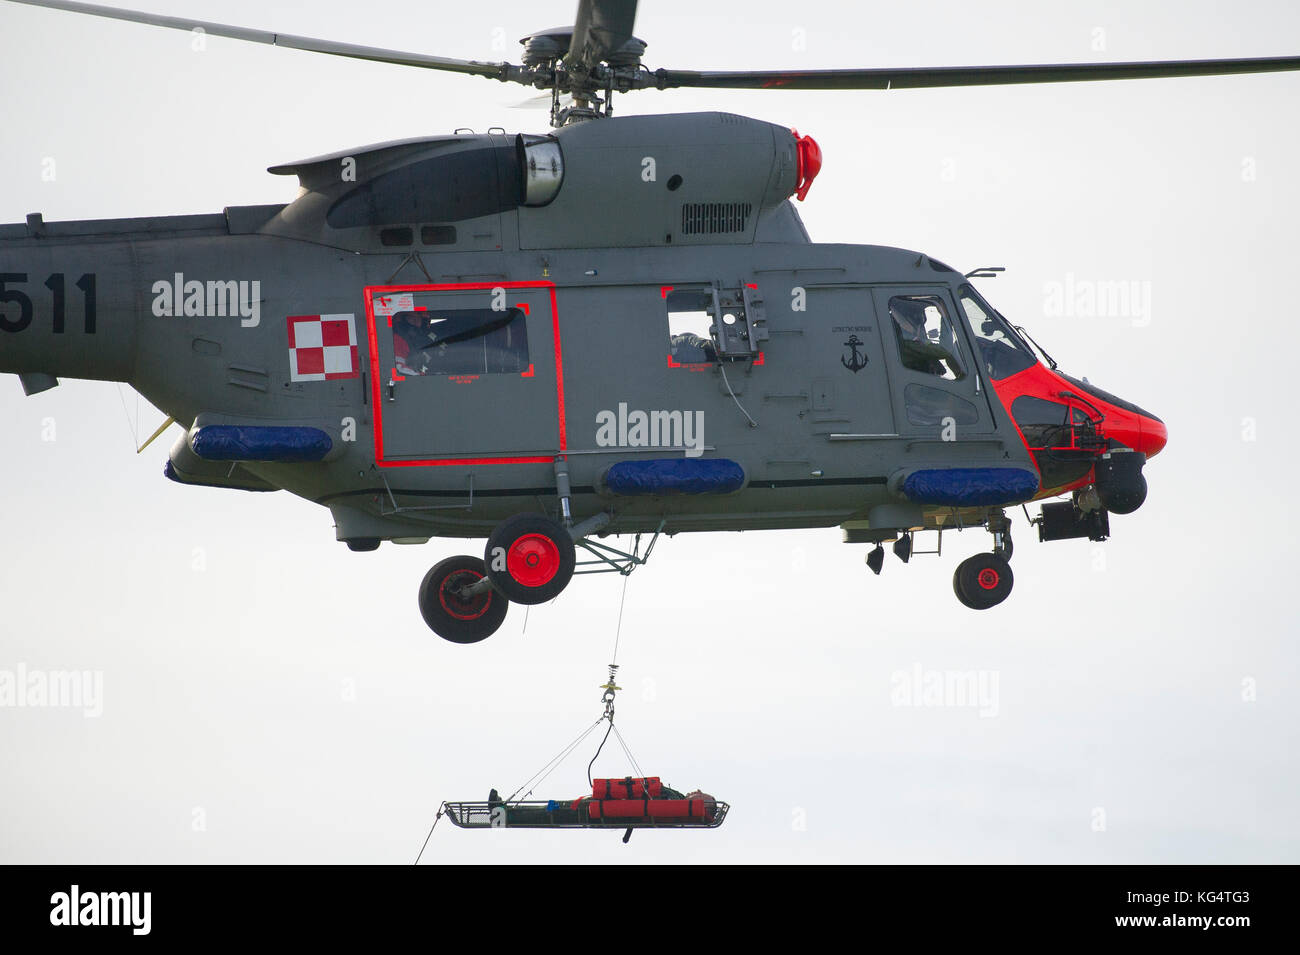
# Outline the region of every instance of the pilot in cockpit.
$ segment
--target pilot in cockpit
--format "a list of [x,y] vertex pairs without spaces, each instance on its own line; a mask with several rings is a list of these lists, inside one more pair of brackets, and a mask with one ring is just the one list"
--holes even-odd
[[413,311],[402,311],[393,316],[393,340],[396,370],[400,374],[410,376],[420,376],[425,374],[428,368],[429,354],[427,350],[432,341],[424,326],[424,321],[420,314]]
[[931,340],[927,334],[925,314],[927,302],[902,299],[891,302],[891,310],[898,333],[901,360],[904,367],[920,372],[942,377],[948,374],[944,361],[952,358],[951,353],[941,345]]

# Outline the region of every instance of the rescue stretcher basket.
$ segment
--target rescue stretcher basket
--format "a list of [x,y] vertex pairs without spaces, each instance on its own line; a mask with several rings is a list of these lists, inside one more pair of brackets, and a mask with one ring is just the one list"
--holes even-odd
[[578,800],[546,800],[511,802],[444,802],[441,809],[454,826],[467,829],[516,828],[550,829],[557,828],[635,829],[642,828],[717,828],[725,819],[730,806],[723,801],[694,799],[653,799],[597,800],[586,797]]

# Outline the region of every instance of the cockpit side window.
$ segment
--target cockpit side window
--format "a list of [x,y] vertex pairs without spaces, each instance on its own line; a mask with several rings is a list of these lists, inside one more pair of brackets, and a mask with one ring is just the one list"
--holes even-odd
[[1068,430],[1070,423],[1070,409],[1064,404],[1032,396],[1025,395],[1016,398],[1012,404],[1011,412],[1030,449],[1047,448],[1068,444]]
[[971,327],[980,359],[990,379],[997,381],[1018,373],[1037,364],[1037,359],[1002,316],[984,302],[970,286],[963,286],[959,293],[959,299]]
[[1081,409],[1030,395],[1021,395],[1012,402],[1010,411],[1039,469],[1044,489],[1064,487],[1083,477],[1093,465],[1095,454],[1087,448],[1088,438],[1096,438],[1093,421]]
[[941,298],[929,295],[912,296],[895,296],[890,299],[889,308],[897,338],[901,361],[905,368],[949,381],[962,380],[967,374],[961,362],[956,331]]

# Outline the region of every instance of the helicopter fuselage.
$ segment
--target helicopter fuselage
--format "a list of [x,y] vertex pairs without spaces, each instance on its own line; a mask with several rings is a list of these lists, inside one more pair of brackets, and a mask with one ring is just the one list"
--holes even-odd
[[[787,197],[809,183],[805,140],[776,126],[722,114],[595,121],[550,138],[460,137],[398,143],[277,168],[298,175],[304,191],[287,206],[232,207],[215,215],[0,226],[0,371],[20,373],[33,393],[60,376],[125,381],[187,429],[171,450],[166,474],[182,483],[290,492],[331,508],[338,538],[357,548],[443,536],[480,537],[522,510],[560,515],[578,524],[603,514],[601,533],[846,526],[877,540],[892,532],[982,521],[992,508],[1089,485],[1098,453],[1118,445],[1151,454],[1164,444],[1163,425],[1137,407],[1111,403],[1044,368],[961,274],[924,254],[886,247],[811,243]],[[1061,408],[1067,432],[1039,447],[1010,414],[1022,394]]]

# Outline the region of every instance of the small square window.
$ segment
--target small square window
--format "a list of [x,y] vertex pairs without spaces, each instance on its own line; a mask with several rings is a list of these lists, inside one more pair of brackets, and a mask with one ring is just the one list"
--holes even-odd
[[685,289],[671,291],[666,295],[669,333],[669,357],[676,365],[706,364],[718,361],[714,333],[716,299],[712,289]]

